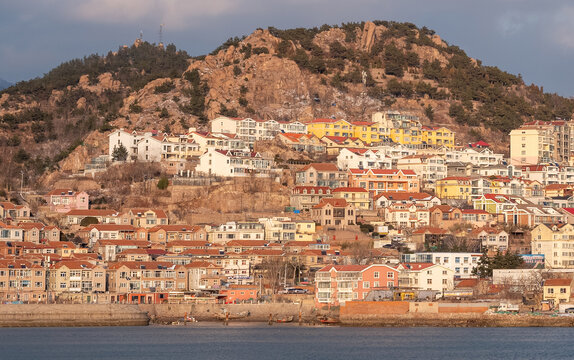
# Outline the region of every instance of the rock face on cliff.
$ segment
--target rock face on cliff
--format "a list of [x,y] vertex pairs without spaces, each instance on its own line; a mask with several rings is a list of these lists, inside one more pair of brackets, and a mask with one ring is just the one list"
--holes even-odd
[[459,145],[482,139],[495,144],[495,151],[507,151],[508,132],[527,119],[549,120],[557,117],[571,118],[574,101],[549,94],[534,85],[526,86],[520,78],[470,58],[460,49],[443,41],[434,31],[411,24],[386,21],[374,21],[308,29],[258,29],[247,37],[230,39],[209,55],[193,58],[169,45],[164,48],[140,41],[132,47],[124,47],[104,57],[95,55],[63,64],[40,79],[17,85],[0,93],[0,153],[9,160],[6,175],[0,174],[0,181],[10,186],[21,169],[39,174],[46,169],[57,169],[72,172],[82,168],[82,163],[107,151],[107,134],[116,127],[131,130],[159,130],[175,133],[185,132],[190,127],[208,131],[209,120],[220,115],[269,119],[307,121],[312,119],[333,117],[356,121],[369,121],[373,112],[385,110],[402,110],[418,116],[424,125],[444,125],[456,131]]

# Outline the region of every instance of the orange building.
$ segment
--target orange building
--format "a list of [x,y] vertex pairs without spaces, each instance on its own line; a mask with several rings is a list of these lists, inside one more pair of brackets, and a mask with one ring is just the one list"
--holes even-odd
[[415,172],[411,170],[393,169],[349,169],[349,187],[358,187],[366,189],[374,195],[384,192],[419,192],[420,188],[419,180]]
[[374,264],[370,265],[329,265],[324,267],[316,272],[315,280],[316,284],[315,297],[315,302],[316,306],[328,305],[333,306],[343,305],[347,301],[362,300],[366,297],[368,293],[374,289],[387,289],[398,287],[398,270],[387,265],[381,264]]
[[255,301],[259,297],[259,293],[257,285],[231,285],[226,289],[222,289],[220,292],[221,295],[225,296],[225,303],[234,303],[247,302],[252,300]]

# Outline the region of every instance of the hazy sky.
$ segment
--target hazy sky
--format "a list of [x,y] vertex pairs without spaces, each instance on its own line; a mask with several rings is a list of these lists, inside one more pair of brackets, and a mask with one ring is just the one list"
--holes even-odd
[[159,26],[164,23],[163,37],[164,43],[173,43],[193,56],[210,52],[228,38],[248,34],[259,27],[273,26],[279,28],[309,27],[355,21],[378,20],[406,21],[433,29],[446,41],[462,48],[468,55],[512,73],[521,74],[527,84],[534,83],[548,91],[567,96],[574,96],[572,63],[574,59],[574,1],[568,0],[351,0],[98,0],[0,0],[0,78],[13,82],[40,76],[62,62],[94,53],[104,54],[125,44],[131,45],[142,30],[144,41],[159,43]]

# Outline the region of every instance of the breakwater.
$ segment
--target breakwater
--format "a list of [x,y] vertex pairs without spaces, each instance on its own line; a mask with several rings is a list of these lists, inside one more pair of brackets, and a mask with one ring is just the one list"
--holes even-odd
[[149,324],[149,319],[147,313],[143,312],[135,305],[111,304],[106,305],[100,304],[4,304],[0,306],[0,327],[44,327],[48,326],[52,327],[93,326],[144,326]]

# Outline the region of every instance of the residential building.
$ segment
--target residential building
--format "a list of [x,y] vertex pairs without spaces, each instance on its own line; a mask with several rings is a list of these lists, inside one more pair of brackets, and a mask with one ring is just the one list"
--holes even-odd
[[356,224],[356,209],[344,199],[322,199],[320,203],[312,208],[311,213],[312,219],[317,222],[322,226],[338,228],[343,229]]
[[367,210],[371,209],[371,202],[370,195],[369,191],[363,188],[357,187],[341,187],[333,190],[332,193],[334,199],[344,199],[357,210]]
[[207,228],[208,235],[208,239],[211,243],[218,244],[222,244],[232,240],[265,240],[265,225],[256,221],[240,221],[238,222],[229,222],[216,226],[211,226]]
[[376,289],[390,289],[397,288],[399,284],[399,274],[397,269],[383,264],[374,264],[370,265],[329,265],[322,268],[315,273],[315,303],[319,306],[326,305],[333,306],[344,305],[347,301],[360,300],[364,299],[371,290]]
[[200,162],[196,169],[198,173],[212,176],[233,177],[245,177],[252,176],[269,177],[272,171],[273,160],[265,157],[257,152],[249,152],[241,151],[221,150],[209,148],[206,153],[200,156]]
[[399,275],[399,288],[408,288],[422,290],[431,290],[443,293],[454,288],[454,273],[453,269],[438,264],[428,263],[402,263],[398,265]]
[[342,148],[337,157],[337,167],[340,169],[345,171],[351,168],[366,169],[388,169],[392,168],[392,160],[385,155],[383,151],[373,150],[365,148]]
[[193,291],[200,291],[219,290],[221,287],[221,283],[224,278],[222,274],[223,272],[223,268],[210,262],[204,261],[195,261],[184,266],[188,271],[188,290]]
[[32,215],[31,216],[30,208],[26,205],[19,205],[6,201],[0,203],[0,220],[5,222],[16,221],[16,222],[30,219]]
[[118,296],[134,293],[157,293],[175,291],[184,291],[188,289],[188,272],[184,265],[175,265],[171,263],[155,261],[151,262],[143,262],[139,261],[133,262],[128,261],[124,262],[118,262],[110,264],[107,271],[108,283],[108,290],[117,297]]
[[305,210],[309,211],[312,207],[316,205],[324,198],[332,198],[331,188],[327,186],[295,186],[292,191],[290,198],[290,206],[298,210]]
[[81,209],[85,210],[89,208],[89,196],[85,191],[77,192],[71,189],[54,189],[46,194],[44,198],[47,204],[52,212],[65,213],[75,209]]
[[454,271],[455,279],[463,277],[464,278],[473,277],[473,272],[477,265],[482,253],[469,253],[447,252],[423,252],[425,253],[401,254],[401,262],[406,263],[410,263],[414,262],[421,263],[429,263],[438,264],[448,268]]
[[326,153],[326,146],[319,138],[312,134],[283,133],[279,133],[276,137],[277,141],[296,151],[301,152],[306,152],[312,154],[322,154]]
[[509,242],[509,236],[507,232],[503,230],[492,227],[483,227],[475,229],[471,232],[472,238],[479,240],[483,249],[487,249],[495,252],[498,251],[504,252],[507,251]]
[[543,290],[543,300],[547,301],[551,301],[554,306],[558,305],[557,304],[570,301],[572,285],[572,278],[559,278],[557,279],[548,279],[544,281]]
[[344,187],[348,185],[347,173],[339,170],[335,164],[331,163],[312,163],[302,168],[301,170],[296,172],[296,184],[302,186],[317,186],[333,188]]
[[369,190],[374,196],[383,192],[420,192],[420,187],[419,180],[415,172],[411,170],[387,169],[349,169],[349,186],[354,187],[360,187]]
[[379,192],[374,198],[374,209],[383,209],[395,204],[415,204],[427,209],[437,205],[441,205],[440,199],[435,196],[422,192]]
[[26,260],[14,259],[0,259],[0,302],[5,303],[16,302],[33,303],[46,302],[46,271],[44,267]]
[[118,215],[119,217],[119,212],[115,210],[107,209],[90,209],[84,210],[80,209],[71,210],[66,213],[65,224],[69,226],[76,225],[80,225],[83,219],[88,218],[88,217],[97,219],[98,223],[103,224],[118,224],[119,222]]
[[[106,291],[106,271],[103,266],[93,264],[87,261],[69,260],[65,260],[57,263],[49,268],[48,285],[50,295],[56,298],[68,298],[74,295],[69,293],[85,293],[89,294],[98,293],[102,293]],[[95,298],[91,298],[88,302],[95,301]]]
[[148,229],[153,227],[157,225],[168,225],[168,217],[164,210],[159,209],[143,208],[132,208],[130,209],[125,209],[119,216],[121,225],[131,225],[137,228],[143,228]]
[[574,227],[570,224],[560,224],[552,225],[540,224],[531,230],[531,254],[544,254],[545,264],[545,268],[558,269],[569,269],[574,268]]
[[433,187],[437,180],[447,177],[447,168],[444,160],[442,157],[434,155],[411,155],[398,160],[397,165],[397,169],[408,170],[414,171],[419,177],[423,186]]
[[219,133],[236,134],[248,144],[252,144],[256,141],[263,140],[273,140],[278,133],[285,132],[298,133],[303,134],[307,133],[307,126],[297,121],[291,122],[280,122],[273,120],[261,120],[249,118],[232,118],[221,116],[211,121],[211,131],[215,133]]

